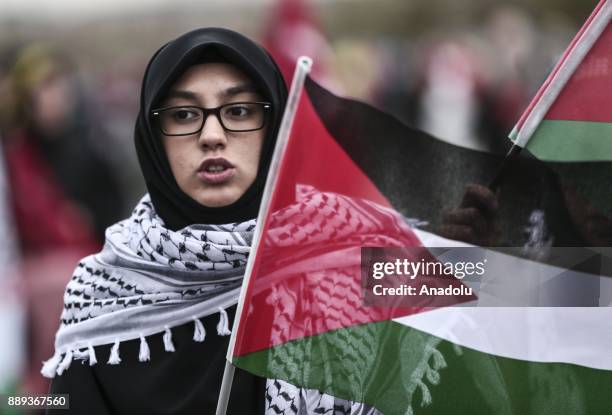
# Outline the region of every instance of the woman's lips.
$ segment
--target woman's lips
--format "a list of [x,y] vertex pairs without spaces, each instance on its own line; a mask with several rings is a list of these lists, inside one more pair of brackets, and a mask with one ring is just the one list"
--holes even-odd
[[208,184],[215,185],[223,184],[231,180],[234,176],[236,172],[235,167],[230,162],[223,158],[215,158],[213,159],[208,159],[203,162],[198,170],[197,175],[202,181]]

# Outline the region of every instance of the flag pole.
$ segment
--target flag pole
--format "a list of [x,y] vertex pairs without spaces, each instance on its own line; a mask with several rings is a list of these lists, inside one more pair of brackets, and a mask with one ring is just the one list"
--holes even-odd
[[280,126],[262,198],[250,252],[240,293],[229,345],[217,408],[216,415],[226,415],[235,368],[231,363],[245,297],[253,269],[257,250],[260,242],[265,224],[265,220],[271,204],[273,190],[276,186],[281,160],[287,146],[291,130],[306,78],[312,67],[312,59],[306,56],[300,56],[297,60],[294,74]]
[[496,192],[500,184],[505,172],[508,165],[508,160],[514,157],[519,155],[522,150],[522,147],[514,143],[500,164],[494,177],[491,181],[487,186],[491,191]]

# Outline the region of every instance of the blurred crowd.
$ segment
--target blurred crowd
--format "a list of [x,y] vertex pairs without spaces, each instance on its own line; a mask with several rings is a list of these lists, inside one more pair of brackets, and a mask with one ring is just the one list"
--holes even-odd
[[[12,51],[13,57],[4,61],[2,83],[1,129],[5,187],[3,196],[5,225],[13,235],[11,253],[7,259],[13,269],[3,271],[1,284],[9,286],[3,293],[12,291],[20,301],[9,305],[3,301],[3,306],[13,308],[5,314],[20,319],[21,330],[11,334],[3,333],[3,338],[21,337],[21,345],[17,347],[23,355],[19,376],[13,379],[14,384],[7,387],[30,392],[46,392],[47,384],[39,374],[39,363],[48,357],[61,308],[63,289],[78,259],[101,248],[105,226],[119,218],[123,210],[123,196],[115,170],[103,151],[108,142],[78,78],[78,74],[70,60],[58,49],[39,43],[31,43]],[[2,353],[8,364],[15,362],[10,353]]]
[[[138,106],[140,79],[146,63],[137,52],[92,73],[83,72],[80,57],[68,48],[44,39],[25,39],[5,44],[0,51],[0,299],[0,394],[14,391],[44,393],[49,385],[39,374],[41,361],[51,356],[53,337],[59,321],[63,289],[78,259],[100,249],[106,227],[126,215],[143,190],[133,149],[132,132]],[[478,23],[463,27],[435,27],[416,36],[329,36],[315,5],[303,0],[280,1],[260,27],[259,39],[271,50],[289,77],[292,61],[299,54],[310,54],[315,60],[314,77],[337,93],[363,99],[428,132],[454,144],[490,152],[503,152],[509,131],[577,29],[575,20],[560,15],[544,18],[515,7],[497,7]],[[193,27],[181,27],[178,34]]]

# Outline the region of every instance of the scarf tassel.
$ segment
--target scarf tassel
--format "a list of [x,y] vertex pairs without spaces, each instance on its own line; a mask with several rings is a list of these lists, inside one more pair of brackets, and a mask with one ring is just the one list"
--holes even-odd
[[[70,350],[62,357],[61,353],[54,354],[49,360],[45,361],[41,370],[41,374],[48,378],[54,378],[56,373],[60,375],[69,368],[73,358],[73,352]],[[216,329],[219,336],[226,336],[231,334],[229,327],[229,319],[226,310],[219,306],[220,319]],[[143,362],[150,361],[150,349],[146,339],[142,333],[140,336],[139,362]],[[194,316],[194,331],[193,340],[197,342],[203,342],[206,336],[206,332],[203,324],[199,319]],[[120,341],[116,339],[111,349],[110,355],[107,363],[113,365],[121,363],[119,352]],[[168,352],[175,352],[175,348],[172,340],[172,334],[169,327],[165,325],[165,330],[163,335],[164,349]],[[88,343],[87,350],[90,366],[96,365],[98,362],[92,343]]]
[[150,361],[150,350],[147,342],[145,337],[144,337],[142,333],[140,335],[140,344],[139,357],[139,361],[142,362]]
[[195,326],[194,327],[194,331],[193,340],[197,342],[203,342],[205,338],[206,334],[205,329],[201,321],[194,316],[193,318]]
[[62,359],[61,354],[56,352],[49,360],[45,361],[41,370],[42,375],[47,378],[54,378],[58,367]]
[[94,348],[93,349],[92,343],[89,343],[88,346],[89,364],[91,366],[97,364],[97,360]]
[[426,384],[421,380],[419,380],[418,383],[418,387],[420,388],[422,395],[421,407],[429,406],[432,402],[432,396],[430,391]]
[[227,313],[223,308],[219,307],[220,318],[219,322],[217,326],[217,331],[218,335],[222,336],[226,336],[231,334],[231,331],[229,329],[229,321]]
[[172,334],[168,326],[165,326],[165,331],[163,336],[164,348],[166,352],[175,352],[175,348],[172,341]]
[[111,352],[107,363],[113,365],[118,364],[122,361],[119,355],[119,345],[120,343],[118,339],[117,339],[111,349]]
[[57,374],[61,376],[63,372],[69,368],[71,364],[73,356],[73,352],[69,349],[68,351],[59,365],[58,364],[57,370]]

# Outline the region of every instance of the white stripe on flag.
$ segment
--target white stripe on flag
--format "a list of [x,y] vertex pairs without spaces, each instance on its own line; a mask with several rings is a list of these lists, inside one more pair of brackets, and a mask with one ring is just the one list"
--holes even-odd
[[[399,318],[394,321],[468,348],[493,355],[535,362],[550,362],[569,363],[599,369],[612,370],[612,308],[606,307],[456,307],[443,308]],[[431,233],[414,230],[425,247],[468,247],[473,246],[460,242],[446,239]],[[524,260],[525,266],[542,268],[546,274],[546,269],[554,271],[557,267]],[[487,255],[504,255],[516,262],[509,269],[517,273],[516,265],[521,259],[484,250]],[[584,273],[576,278],[585,278]],[[598,277],[599,281],[607,279]]]
[[444,308],[396,319],[394,321],[468,348],[493,355],[533,362],[552,362],[569,363],[599,369],[612,370],[612,308],[503,308]]

